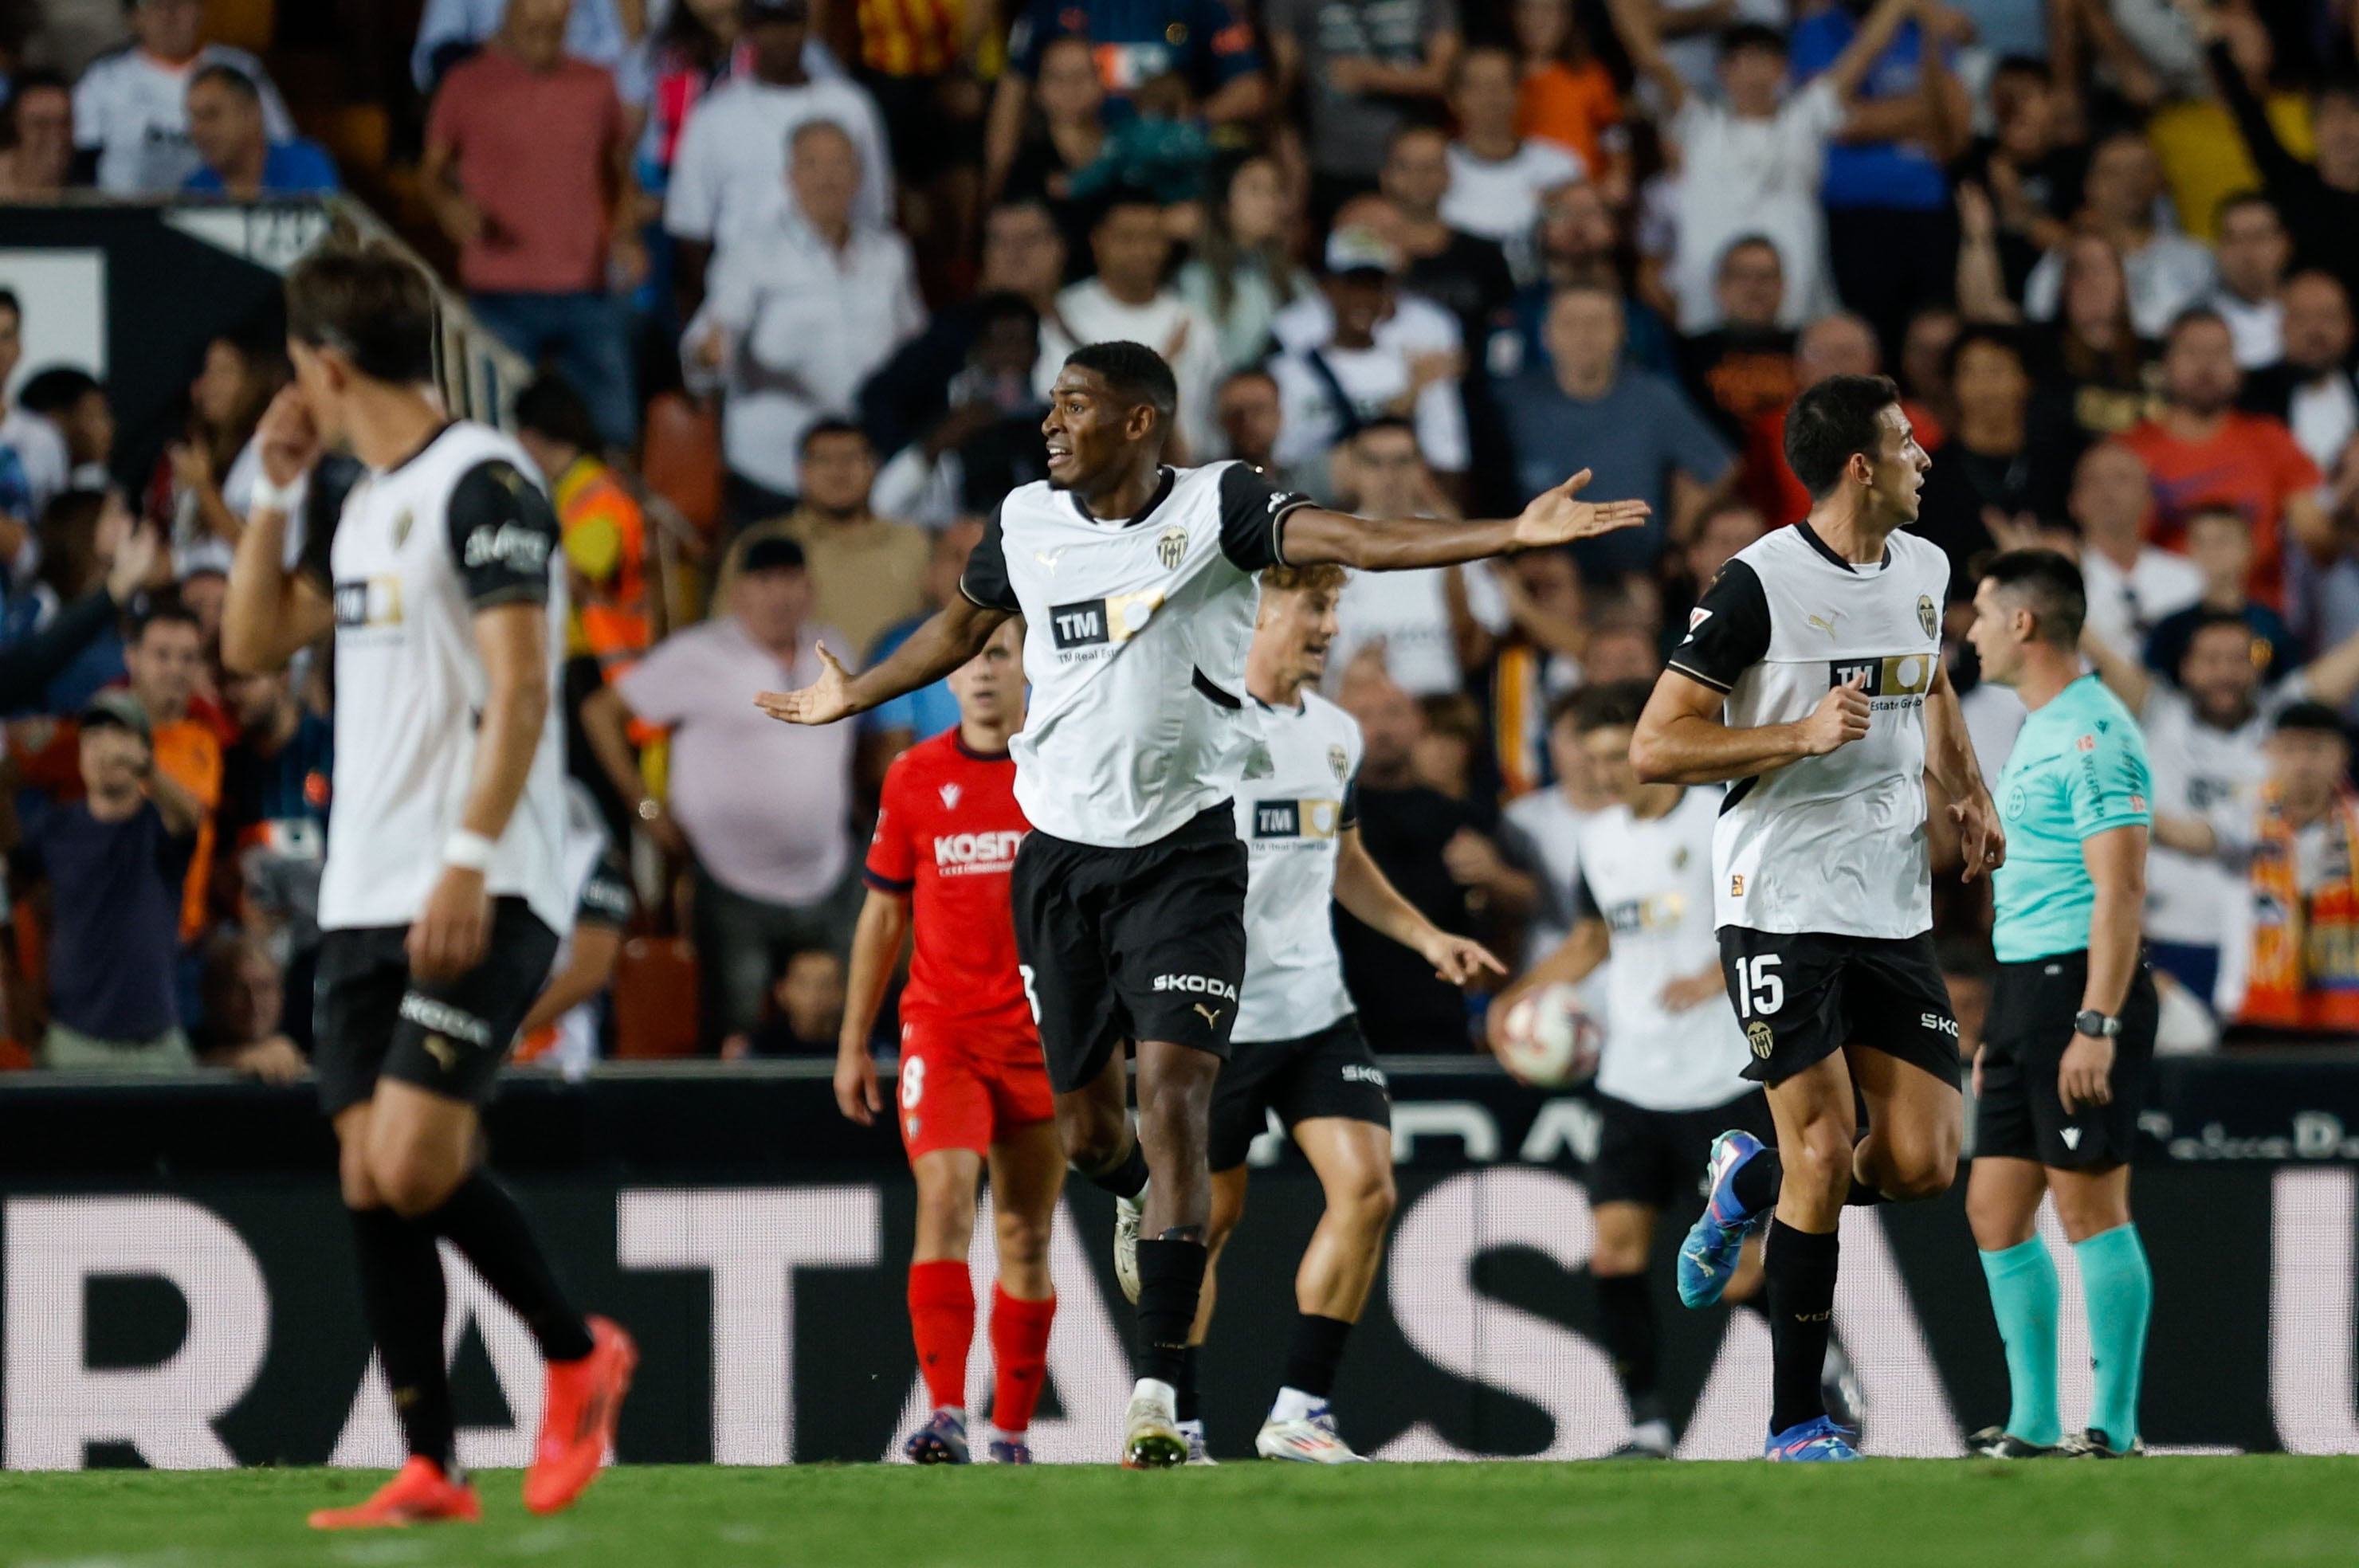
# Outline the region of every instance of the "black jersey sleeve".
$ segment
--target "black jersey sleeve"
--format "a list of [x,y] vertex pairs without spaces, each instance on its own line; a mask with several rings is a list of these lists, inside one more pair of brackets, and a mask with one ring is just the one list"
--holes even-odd
[[1746,669],[1760,661],[1769,647],[1771,626],[1768,604],[1760,579],[1749,564],[1733,559],[1724,565],[1690,614],[1689,633],[1669,656],[1668,666],[1720,691],[1728,692]]
[[1019,613],[1021,607],[1012,588],[1006,567],[1003,530],[1004,503],[993,509],[981,539],[973,546],[960,578],[960,590],[970,601],[984,608]]
[[346,501],[365,470],[358,460],[343,454],[329,454],[314,465],[302,506],[300,552],[296,569],[312,581],[324,597],[333,592],[332,553],[337,525]]
[[1285,519],[1299,508],[1313,503],[1309,496],[1276,488],[1262,471],[1243,461],[1232,461],[1222,470],[1219,485],[1223,553],[1241,570],[1250,573],[1286,564],[1282,549],[1282,531]]
[[1603,919],[1603,910],[1583,871],[1575,871],[1571,891],[1571,908],[1574,922]]
[[549,596],[550,561],[560,537],[558,521],[548,497],[512,463],[494,458],[471,468],[455,484],[447,506],[448,539],[473,610],[480,611],[509,603],[546,604]]
[[627,926],[634,903],[629,872],[618,853],[610,847],[593,869],[581,893],[576,916],[576,926],[592,926],[619,931]]
[[1355,829],[1359,825],[1359,806],[1356,773],[1346,784],[1339,816],[1338,832]]

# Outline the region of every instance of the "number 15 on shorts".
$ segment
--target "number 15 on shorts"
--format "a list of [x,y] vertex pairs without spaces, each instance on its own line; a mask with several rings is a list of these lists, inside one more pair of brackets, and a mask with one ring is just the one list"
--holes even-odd
[[1740,956],[1734,960],[1736,975],[1736,999],[1741,1017],[1747,1019],[1776,1014],[1781,1008],[1786,998],[1783,979],[1777,971],[1781,957],[1776,954],[1766,954],[1748,957]]

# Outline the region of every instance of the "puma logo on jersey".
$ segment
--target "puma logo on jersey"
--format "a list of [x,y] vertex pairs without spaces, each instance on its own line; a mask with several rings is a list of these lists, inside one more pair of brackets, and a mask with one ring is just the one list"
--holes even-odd
[[1065,546],[1053,551],[1033,551],[1034,559],[1045,567],[1053,577],[1062,556],[1067,552]]
[[1832,641],[1838,635],[1834,622],[1841,618],[1842,612],[1837,610],[1822,613],[1811,613],[1806,617],[1806,624],[1826,633]]
[[940,787],[939,793],[944,810],[955,809],[962,793],[962,786],[956,783],[946,783]]
[[1209,1028],[1217,1028],[1218,1020],[1222,1010],[1208,1007],[1201,1003],[1192,1004],[1193,1011],[1203,1016]]

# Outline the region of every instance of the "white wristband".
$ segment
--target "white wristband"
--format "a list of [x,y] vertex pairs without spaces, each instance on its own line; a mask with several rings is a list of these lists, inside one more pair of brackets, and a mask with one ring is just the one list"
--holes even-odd
[[268,513],[290,518],[298,514],[308,492],[308,472],[283,485],[277,483],[263,473],[255,478],[251,494],[249,515]]
[[446,841],[442,857],[445,867],[482,872],[487,869],[495,850],[495,840],[484,835],[463,828],[452,833]]

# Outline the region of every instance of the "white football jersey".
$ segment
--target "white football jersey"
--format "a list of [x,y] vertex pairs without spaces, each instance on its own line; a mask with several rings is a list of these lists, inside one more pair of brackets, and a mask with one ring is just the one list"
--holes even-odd
[[[1527,927],[1521,967],[1528,968],[1554,952],[1569,935],[1573,923],[1581,867],[1582,827],[1596,815],[1574,805],[1559,786],[1527,792],[1505,806],[1502,843],[1510,861],[1541,881],[1540,901]],[[1582,1008],[1604,1029],[1611,1031],[1610,995],[1612,962],[1610,957],[1576,988]]]
[[1296,1039],[1329,1026],[1353,1011],[1333,933],[1332,908],[1341,832],[1356,825],[1353,786],[1363,753],[1361,731],[1351,715],[1314,692],[1304,690],[1299,708],[1275,708],[1255,702],[1271,760],[1271,773],[1239,789],[1236,799],[1237,829],[1249,852],[1249,881],[1245,914],[1249,961],[1232,1039],[1241,1042]]
[[1281,561],[1277,546],[1282,520],[1309,498],[1276,490],[1249,464],[1224,462],[1194,469],[1169,469],[1148,505],[1133,519],[1093,519],[1072,493],[1037,481],[1007,494],[969,557],[960,586],[972,602],[1023,614],[1027,623],[1024,665],[1031,693],[1026,725],[1012,740],[1017,800],[1036,829],[1072,842],[1114,849],[1155,843],[1236,794],[1240,779],[1267,771],[1257,719],[1244,699],[1245,663],[1258,603],[1257,572]]
[[477,612],[513,601],[547,605],[551,701],[527,783],[485,872],[492,894],[519,896],[559,935],[571,930],[578,887],[567,880],[561,674],[566,622],[565,580],[555,557],[558,522],[525,451],[489,426],[451,423],[406,461],[383,471],[366,470],[339,497],[315,479],[302,568],[332,595],[336,623],[334,803],[320,897],[322,929],[403,926],[417,919],[443,868],[443,846],[459,827],[473,779],[477,729],[489,687],[473,624]]
[[1860,677],[1873,703],[1869,733],[1824,756],[1800,759],[1766,774],[1734,781],[1728,789],[1715,846],[1717,924],[1762,931],[1900,938],[1930,928],[1930,879],[1923,774],[1927,752],[1924,706],[1940,669],[1941,614],[1951,572],[1940,548],[1903,532],[1891,535],[1880,564],[1856,568],[1840,557],[1803,522],[1773,532],[1731,558],[1691,613],[1689,633],[1669,659],[1670,668],[1726,694],[1725,723],[1739,730],[1805,719],[1835,684]]
[[1671,1111],[1706,1108],[1736,1098],[1751,1087],[1741,1077],[1751,1054],[1733,1008],[1723,995],[1675,1012],[1663,1005],[1663,989],[1673,981],[1720,969],[1713,914],[1714,835],[1723,793],[1718,786],[1689,788],[1669,813],[1649,821],[1620,805],[1589,816],[1581,827],[1581,868],[1576,900],[1582,918],[1603,919],[1610,934],[1609,1025],[1596,1079],[1599,1092],[1647,1109]]
[[[2157,813],[2211,820],[2232,843],[2246,840],[2267,769],[2263,744],[2281,709],[2309,697],[2308,681],[2299,671],[2260,695],[2254,712],[2240,727],[2224,730],[2203,721],[2186,695],[2159,679],[2153,684],[2138,716],[2150,760]],[[2149,849],[2144,928],[2154,941],[2206,947],[2222,946],[2226,923],[2223,914],[2248,897],[2245,879],[2212,859],[2193,857],[2155,844]]]
[[113,196],[153,196],[176,192],[201,165],[188,129],[186,100],[189,82],[198,70],[215,65],[228,66],[254,82],[261,98],[266,139],[277,143],[294,138],[297,130],[278,92],[257,59],[242,49],[208,43],[190,60],[173,66],[132,44],[92,60],[74,86],[72,103],[75,146],[98,152],[97,186]]

